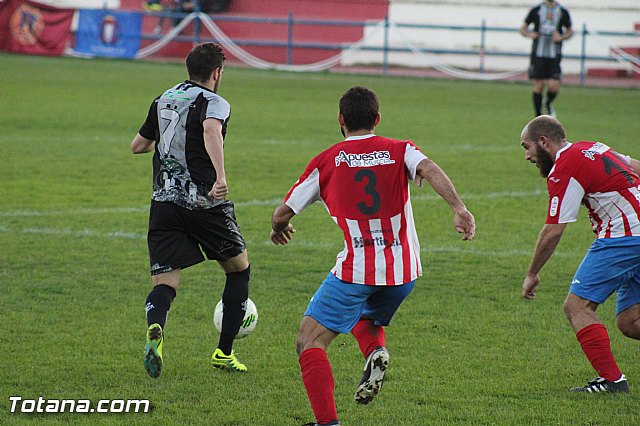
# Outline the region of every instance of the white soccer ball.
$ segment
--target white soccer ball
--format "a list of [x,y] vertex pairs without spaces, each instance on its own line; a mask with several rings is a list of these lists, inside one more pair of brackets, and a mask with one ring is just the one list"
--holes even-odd
[[[241,339],[252,333],[255,329],[258,318],[258,313],[255,303],[250,299],[246,299],[246,312],[242,323],[237,335],[236,335],[235,339]],[[215,307],[214,316],[214,326],[220,333],[222,329],[223,314],[224,306],[221,299]]]

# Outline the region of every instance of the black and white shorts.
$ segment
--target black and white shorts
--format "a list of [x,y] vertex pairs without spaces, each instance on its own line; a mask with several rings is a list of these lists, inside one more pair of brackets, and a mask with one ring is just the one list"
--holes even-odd
[[169,202],[158,202],[152,200],[149,219],[148,242],[151,275],[155,275],[189,267],[205,260],[204,254],[209,260],[226,261],[242,253],[246,248],[245,243],[236,220],[233,204],[230,200],[212,208],[199,210],[190,210]]
[[547,80],[545,79],[561,80],[561,75],[560,58],[554,58],[532,57],[531,59],[529,71],[529,78],[533,80]]

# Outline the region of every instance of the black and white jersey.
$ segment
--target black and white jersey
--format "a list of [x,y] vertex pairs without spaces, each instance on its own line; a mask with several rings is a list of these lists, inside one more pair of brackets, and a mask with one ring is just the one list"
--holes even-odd
[[536,57],[549,58],[561,58],[561,52],[562,42],[557,43],[552,40],[552,36],[555,31],[563,35],[572,25],[569,11],[558,3],[551,7],[545,3],[541,3],[531,9],[525,19],[527,25],[533,24],[533,31],[537,32],[539,36],[533,42],[531,55]]
[[156,142],[153,160],[153,201],[170,202],[191,210],[209,208],[221,203],[225,200],[215,200],[207,195],[216,179],[216,171],[205,148],[203,132],[203,120],[210,118],[219,119],[223,125],[222,133],[224,138],[230,114],[230,105],[226,100],[212,91],[191,81],[185,81],[166,91],[152,102],[146,121],[139,130],[140,135]]

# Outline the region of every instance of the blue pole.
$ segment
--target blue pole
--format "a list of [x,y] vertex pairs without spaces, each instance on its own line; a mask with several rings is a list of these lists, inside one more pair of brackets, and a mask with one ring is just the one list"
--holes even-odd
[[[198,44],[200,43],[200,39],[201,25],[200,19],[199,17],[194,20],[194,44]],[[195,3],[194,12],[199,13],[201,10],[200,3],[199,1],[195,1]]]
[[286,60],[286,64],[291,65],[292,63],[292,58],[293,38],[293,34],[294,24],[293,13],[289,11],[288,18],[288,28],[287,39]]
[[485,52],[486,44],[486,20],[482,19],[481,27],[481,31],[480,56],[480,67],[479,69],[480,73],[484,73]]
[[386,75],[388,71],[388,64],[389,42],[389,17],[387,16],[385,17],[384,30],[383,55],[383,74]]
[[582,37],[580,61],[580,84],[583,85],[585,84],[585,69],[586,47],[586,42],[587,30],[586,23],[583,23],[582,33]]

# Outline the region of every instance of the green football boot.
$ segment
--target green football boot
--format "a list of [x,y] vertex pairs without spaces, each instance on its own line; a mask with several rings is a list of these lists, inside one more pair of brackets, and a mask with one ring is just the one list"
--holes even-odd
[[225,369],[234,372],[247,372],[247,366],[239,362],[233,350],[230,355],[225,355],[218,347],[212,355],[211,359],[211,363],[213,367],[221,369]]
[[156,323],[148,327],[147,336],[143,359],[144,365],[145,368],[150,377],[155,378],[159,377],[161,372],[163,362],[162,357],[163,333],[162,327]]

